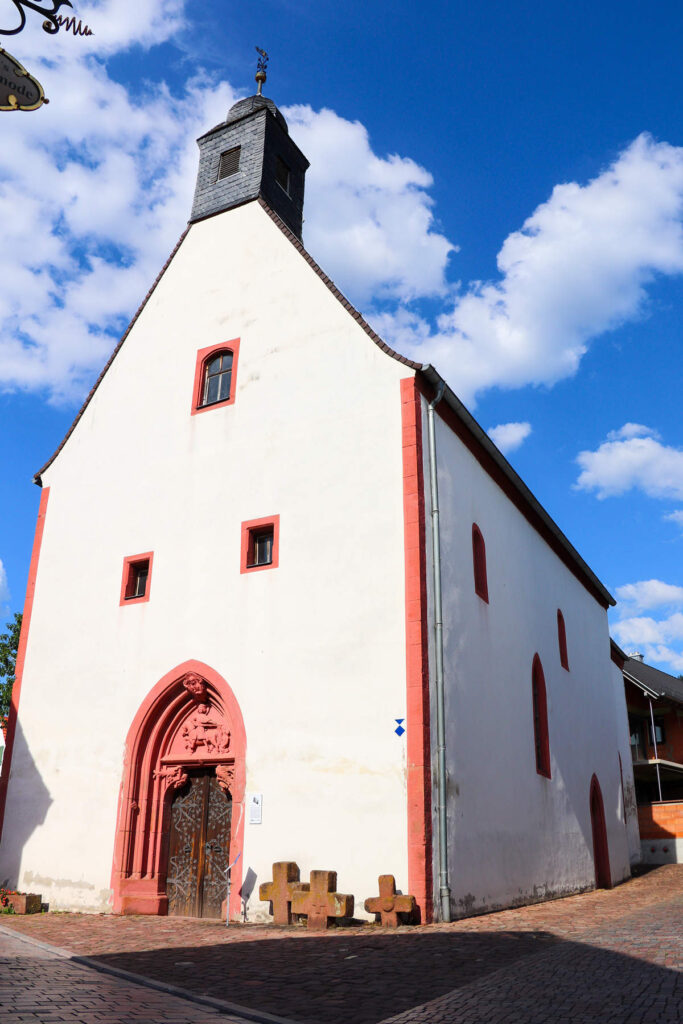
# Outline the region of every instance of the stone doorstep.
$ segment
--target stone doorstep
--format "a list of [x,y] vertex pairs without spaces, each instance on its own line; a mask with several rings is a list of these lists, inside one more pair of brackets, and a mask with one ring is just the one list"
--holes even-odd
[[25,935],[19,931],[0,925],[0,932],[51,954],[100,973],[111,975],[135,984],[181,998],[198,1005],[208,1006],[255,1024],[301,1024],[289,1018],[285,1018],[208,996],[201,996],[180,987],[145,977],[129,971],[101,963],[87,956],[82,956]]

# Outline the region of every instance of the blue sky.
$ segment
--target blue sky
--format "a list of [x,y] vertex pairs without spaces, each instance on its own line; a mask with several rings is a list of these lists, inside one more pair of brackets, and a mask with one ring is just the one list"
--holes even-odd
[[[45,35],[35,14],[24,32],[1,43],[41,79],[51,103],[35,113],[3,114],[0,154],[0,393],[2,508],[0,524],[0,620],[22,606],[39,494],[31,476],[55,449],[102,365],[187,221],[194,184],[197,134],[220,121],[233,100],[254,91],[255,44],[272,54],[266,91],[285,110],[293,136],[310,159],[303,236],[308,249],[390,343],[440,369],[620,603],[611,621],[615,639],[666,670],[683,673],[683,428],[680,413],[680,328],[683,305],[683,143],[680,62],[683,9],[672,3],[505,3],[263,2],[103,1],[74,7],[96,33],[87,39]],[[12,0],[0,0],[0,28],[17,24]]]

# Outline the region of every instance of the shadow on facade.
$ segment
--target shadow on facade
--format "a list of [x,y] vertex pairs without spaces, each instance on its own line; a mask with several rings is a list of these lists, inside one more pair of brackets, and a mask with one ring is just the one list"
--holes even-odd
[[[245,928],[244,938],[213,944],[207,929],[207,944],[97,956],[98,962],[166,982],[202,994],[306,1024],[376,1024],[399,1015],[404,1024],[465,1020],[470,1024],[493,1021],[543,1024],[560,1019],[568,1024],[631,1019],[634,1003],[643,1014],[656,1011],[657,1024],[679,1024],[683,977],[678,972],[624,954],[540,932],[442,933],[343,934],[250,939]],[[433,1000],[440,1002],[415,1014],[409,1011]]]
[[19,720],[16,727],[2,838],[0,842],[0,885],[16,888],[21,886],[21,881],[18,877],[23,849],[30,836],[45,820],[49,808],[53,801],[32,756]]

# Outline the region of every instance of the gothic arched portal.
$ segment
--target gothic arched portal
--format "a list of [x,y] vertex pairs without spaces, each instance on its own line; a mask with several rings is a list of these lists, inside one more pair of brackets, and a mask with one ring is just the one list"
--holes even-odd
[[[123,780],[120,794],[112,878],[116,913],[143,913],[161,915],[168,913],[167,883],[172,806],[175,798],[194,788],[197,778],[208,778],[206,788],[232,806],[227,863],[234,863],[243,846],[246,736],[240,708],[228,683],[207,665],[191,659],[166,674],[150,692],[135,716],[126,740]],[[241,856],[232,870],[230,916],[239,917],[242,864]]]

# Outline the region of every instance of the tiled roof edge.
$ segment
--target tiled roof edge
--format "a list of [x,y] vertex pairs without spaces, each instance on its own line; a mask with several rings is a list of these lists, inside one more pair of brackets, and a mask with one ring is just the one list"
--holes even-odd
[[190,228],[189,224],[184,230],[136,312],[90,391],[66,434],[58,447],[49,459],[37,472],[34,476],[34,482],[42,486],[41,476],[54,461],[66,444],[104,377],[133,327],[169,266],[185,238]]
[[264,199],[259,196],[257,201],[274,222],[320,278],[326,286],[380,349],[393,358],[414,370],[422,369],[422,364],[409,359],[394,350],[383,341],[367,322],[362,315],[348,300],[335,284],[325,273],[308,252],[303,244],[278,215],[272,210]]
[[[388,346],[319,266],[297,237],[278,215],[273,211],[261,196],[256,200],[264,210],[311,267],[331,292],[381,350],[394,359],[414,370],[420,370],[422,364],[409,359]],[[40,477],[54,461],[64,447],[90,402],[109,368],[173,259],[191,227],[192,221],[185,229],[142,302],[89,393],[64,438],[53,454],[34,476],[34,482],[41,484]],[[200,219],[208,219],[224,211]]]

